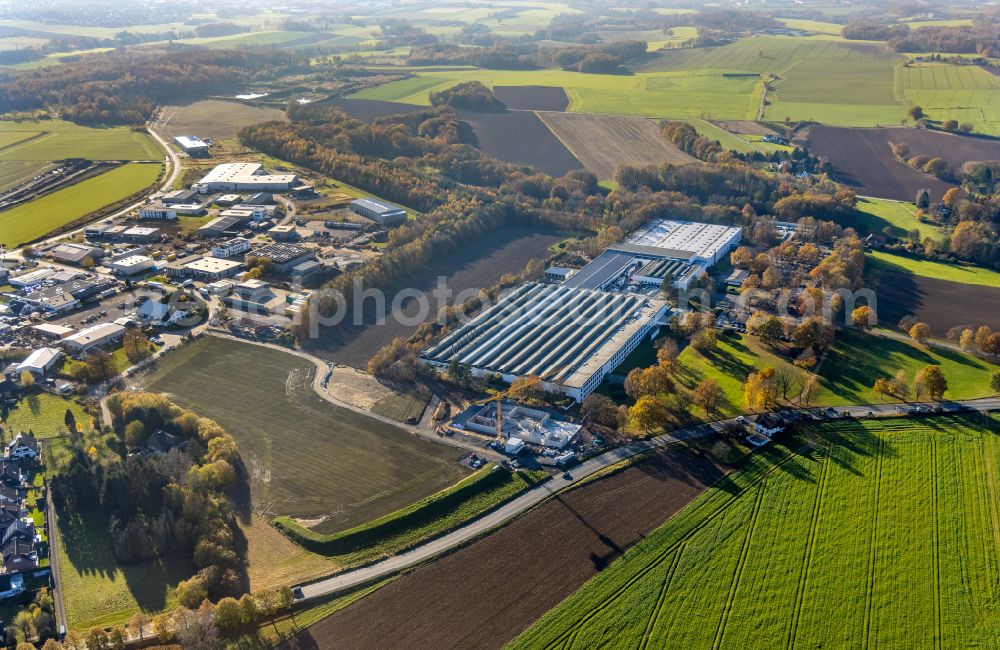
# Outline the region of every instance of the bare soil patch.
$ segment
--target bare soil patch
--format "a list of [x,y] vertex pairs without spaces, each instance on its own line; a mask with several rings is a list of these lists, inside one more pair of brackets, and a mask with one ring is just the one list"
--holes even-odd
[[505,104],[508,109],[516,110],[543,111],[565,111],[568,107],[569,101],[564,89],[560,87],[528,85],[530,86],[494,86],[493,91],[496,97]]
[[216,140],[234,139],[243,127],[269,121],[287,119],[283,110],[253,106],[238,102],[212,99],[199,101],[184,105],[164,106],[161,111],[159,121],[170,136],[189,135]]
[[954,326],[974,327],[985,324],[994,329],[1000,328],[1000,289],[985,286],[957,283],[881,269],[871,269],[866,274],[866,285],[875,291],[878,299],[877,312],[880,321],[888,326],[895,326],[902,317],[911,314],[930,326],[935,336],[942,337]]
[[572,113],[543,113],[538,116],[549,128],[587,168],[603,180],[611,179],[615,168],[623,164],[637,165],[658,164],[665,162],[675,165],[693,164],[699,161],[665,140],[655,122],[644,118],[611,116]]
[[412,105],[388,101],[365,99],[341,99],[333,105],[348,115],[358,120],[370,123],[379,118],[394,115],[411,113],[429,110],[430,107]]
[[252,515],[245,521],[241,521],[240,528],[247,542],[247,555],[249,586],[252,591],[277,585],[290,585],[334,571],[338,568],[336,563],[328,559],[304,550],[274,528],[263,518],[257,515]]
[[[504,273],[519,271],[532,259],[543,259],[547,257],[548,247],[564,238],[559,234],[512,227],[495,232],[463,250],[438,262],[410,281],[408,287],[422,292],[431,307],[427,320],[437,316],[437,300],[429,293],[435,288],[438,277],[443,277],[455,295],[464,290],[486,288],[495,284]],[[345,324],[334,327],[321,328],[320,337],[305,344],[308,351],[321,357],[357,368],[364,368],[374,353],[397,337],[410,337],[418,326],[401,323],[389,309],[396,292],[387,293],[387,314],[383,324],[376,323],[370,309],[363,325]],[[421,301],[414,297],[401,302],[396,311],[412,318],[419,310]],[[373,305],[370,300],[365,306]]]
[[762,123],[746,120],[721,120],[713,122],[718,126],[723,129],[732,133],[747,135],[757,135],[762,136],[775,134],[775,131]]
[[462,122],[461,135],[463,142],[477,147],[497,159],[519,165],[530,165],[551,176],[559,176],[584,166],[533,112],[523,111],[488,112],[458,111],[459,118]]
[[841,128],[815,125],[809,130],[806,143],[814,154],[828,159],[836,170],[836,178],[864,195],[912,201],[919,190],[925,187],[931,191],[932,200],[939,199],[953,184],[917,171],[894,158],[889,143],[905,143],[910,148],[910,156],[925,155],[941,157],[955,170],[967,161],[1000,159],[1000,141],[951,134],[928,130],[897,127],[891,128]]
[[379,382],[374,376],[351,367],[339,366],[332,369],[327,389],[328,394],[338,400],[356,407],[370,410],[378,402],[393,395],[393,390]]
[[415,571],[300,633],[286,648],[482,648],[500,648],[685,505],[724,475],[724,469],[705,458],[674,447],[613,476],[591,483],[548,502],[486,538]]

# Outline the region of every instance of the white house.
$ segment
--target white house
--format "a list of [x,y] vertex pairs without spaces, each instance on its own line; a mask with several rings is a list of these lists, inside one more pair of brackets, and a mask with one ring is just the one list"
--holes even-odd
[[161,203],[155,202],[147,205],[139,209],[138,214],[141,219],[154,220],[173,220],[177,218],[177,211],[175,207],[165,205]]
[[758,417],[754,426],[754,431],[759,434],[769,438],[785,430],[786,426],[785,420],[776,414],[771,413],[767,413]]
[[33,459],[38,457],[40,453],[40,448],[38,442],[31,434],[25,433],[19,433],[7,446],[6,454],[10,458],[29,458]]

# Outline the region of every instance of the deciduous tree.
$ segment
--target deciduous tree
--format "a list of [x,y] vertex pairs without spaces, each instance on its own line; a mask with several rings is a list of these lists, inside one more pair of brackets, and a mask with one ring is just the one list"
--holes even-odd
[[930,327],[926,323],[918,322],[913,325],[909,330],[908,334],[914,341],[924,344],[931,335]]
[[917,373],[915,380],[916,391],[918,395],[927,395],[936,400],[941,400],[948,387],[948,382],[939,365],[927,365]]
[[644,395],[638,399],[634,405],[629,408],[629,420],[632,425],[641,428],[644,432],[648,433],[653,429],[662,426],[668,416],[667,410],[663,403],[657,398],[651,395]]

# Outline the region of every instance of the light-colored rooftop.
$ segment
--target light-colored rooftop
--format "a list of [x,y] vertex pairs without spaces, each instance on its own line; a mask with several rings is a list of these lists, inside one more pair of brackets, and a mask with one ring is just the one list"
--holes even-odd
[[238,261],[212,257],[206,257],[190,262],[184,265],[188,269],[211,274],[230,271],[235,268],[241,267],[242,263]]
[[742,232],[740,228],[721,225],[686,221],[658,220],[637,231],[626,242],[631,245],[687,252],[698,258],[712,260],[723,250],[730,246],[741,237]]
[[107,338],[112,338],[124,333],[125,329],[124,327],[115,323],[99,323],[82,330],[75,334],[63,339],[65,343],[84,348]]
[[198,182],[202,184],[227,183],[290,183],[295,181],[297,177],[293,174],[270,175],[265,173],[262,163],[224,163],[215,167]]

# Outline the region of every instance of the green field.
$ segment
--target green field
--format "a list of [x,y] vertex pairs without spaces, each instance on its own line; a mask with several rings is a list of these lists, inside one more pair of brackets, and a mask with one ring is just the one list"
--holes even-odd
[[907,101],[920,106],[931,119],[941,121],[952,119],[972,124],[976,131],[994,136],[1000,136],[1000,78],[977,66],[939,63],[919,63],[901,69],[902,91]]
[[892,235],[900,238],[905,237],[913,230],[919,231],[921,241],[928,238],[938,241],[945,239],[945,234],[930,224],[922,222],[916,218],[915,212],[916,208],[913,203],[866,197],[857,199],[857,209],[859,217],[857,223],[842,222],[841,225],[854,227],[862,232],[882,233],[885,228],[889,228]]
[[0,161],[0,192],[6,191],[54,167],[54,164],[42,161]]
[[538,621],[509,646],[513,648],[729,648],[822,647],[945,648],[996,647],[1000,620],[994,576],[1000,561],[1000,538],[996,533],[1000,448],[995,420],[985,429],[978,418],[942,417],[928,420],[842,421],[817,426],[803,436],[757,454]]
[[67,434],[65,423],[65,413],[68,407],[73,413],[77,424],[85,430],[92,429],[92,418],[76,402],[45,392],[37,392],[24,397],[7,414],[6,419],[2,420],[2,426],[9,438],[19,432],[32,431],[38,439],[43,439]]
[[[873,335],[842,331],[819,370],[819,386],[810,404],[838,406],[895,401],[875,394],[871,389],[876,379],[893,377],[899,370],[905,370],[911,383],[918,370],[929,364],[940,365],[949,383],[949,390],[944,397],[951,399],[967,399],[987,396],[993,394],[989,387],[990,376],[1000,368],[974,356]],[[791,364],[787,357],[779,356],[751,335],[720,336],[718,352],[705,356],[689,346],[679,356],[678,378],[688,389],[705,379],[715,379],[726,396],[719,413],[730,416],[744,412],[743,387],[748,373],[767,367],[788,370],[797,378],[798,389],[790,391],[788,401],[793,401],[798,395],[805,372]]]
[[[81,126],[70,122],[54,120],[24,121],[0,120],[0,161],[51,161],[69,158],[83,158],[93,160],[162,160],[164,156],[153,139],[146,132],[134,131],[127,127],[116,127],[98,128]],[[23,139],[20,143],[4,144],[16,138]],[[25,134],[33,135],[42,134],[30,139],[24,139]]]
[[881,251],[870,251],[867,255],[868,263],[876,268],[901,273],[908,273],[934,279],[959,283],[1000,288],[1000,272],[976,266],[955,264],[912,258]]
[[111,205],[140,191],[156,182],[163,170],[162,164],[126,164],[44,196],[31,202],[19,205],[0,213],[0,244],[12,247],[16,245],[31,242],[106,206]]
[[99,512],[85,512],[75,516],[60,512],[58,520],[59,535],[58,556],[60,583],[65,605],[69,628],[83,631],[96,626],[109,626],[125,623],[139,608],[152,614],[177,605],[173,589],[179,581],[190,577],[195,570],[189,558],[174,556],[122,566],[114,556],[106,530],[107,521]]
[[775,151],[789,151],[790,147],[784,145],[763,142],[759,136],[744,135],[733,133],[707,120],[701,119],[693,119],[689,122],[701,136],[718,141],[726,151],[734,150],[745,154],[757,151],[768,154]]
[[174,351],[145,385],[148,390],[167,393],[174,401],[198,414],[215,419],[234,436],[248,470],[255,509],[266,517],[283,516],[323,520],[312,528],[321,534],[343,530],[406,506],[455,482],[464,472],[456,462],[463,455],[462,450],[422,440],[397,427],[325,401],[314,392],[312,385],[314,364],[289,353],[225,339],[207,337]]

